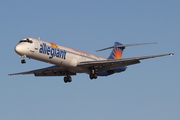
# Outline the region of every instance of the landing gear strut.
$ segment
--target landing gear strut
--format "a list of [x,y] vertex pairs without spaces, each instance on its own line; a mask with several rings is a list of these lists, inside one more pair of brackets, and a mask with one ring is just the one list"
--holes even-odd
[[71,76],[65,76],[64,78],[64,82],[67,83],[67,82],[71,82],[72,80]]

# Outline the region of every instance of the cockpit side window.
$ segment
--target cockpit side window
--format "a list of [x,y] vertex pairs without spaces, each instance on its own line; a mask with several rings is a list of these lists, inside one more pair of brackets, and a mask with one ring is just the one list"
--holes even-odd
[[28,39],[28,38],[25,40],[20,40],[20,42],[18,43],[24,42],[33,43],[33,41]]

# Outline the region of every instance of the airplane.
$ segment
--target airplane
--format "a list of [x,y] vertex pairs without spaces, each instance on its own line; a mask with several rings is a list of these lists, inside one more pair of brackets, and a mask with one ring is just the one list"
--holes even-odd
[[127,66],[136,64],[140,63],[140,60],[170,55],[175,55],[172,53],[164,54],[140,57],[124,58],[121,59],[123,52],[124,48],[130,46],[144,45],[153,44],[157,44],[155,43],[130,44],[124,45],[118,42],[115,42],[113,46],[106,48],[98,50],[99,51],[107,50],[108,49],[112,49],[112,51],[109,57],[105,58],[80,51],[59,45],[49,42],[44,41],[39,39],[27,37],[19,41],[19,42],[15,47],[15,52],[23,58],[21,61],[22,64],[26,63],[25,58],[24,60],[25,57],[48,63],[53,64],[53,66],[40,69],[32,70],[30,71],[17,73],[13,74],[9,74],[9,76],[16,75],[34,74],[36,76],[64,76],[64,81],[65,83],[73,81],[72,80],[71,76],[76,74],[79,73],[85,73],[89,75],[90,79],[97,79],[98,76],[108,76],[113,74],[116,73],[124,72],[127,68]]

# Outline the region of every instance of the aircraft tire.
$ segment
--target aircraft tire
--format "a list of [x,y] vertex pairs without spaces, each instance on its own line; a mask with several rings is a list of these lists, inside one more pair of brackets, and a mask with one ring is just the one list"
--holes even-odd
[[94,74],[93,78],[94,76],[94,79],[97,79],[97,74]]
[[64,77],[64,81],[65,83],[70,82],[72,82],[72,80],[71,76],[66,76],[68,77]]
[[22,65],[23,64],[26,63],[25,59],[21,60]]
[[89,76],[91,80],[93,79],[97,79],[97,74],[90,74]]
[[95,75],[91,74],[89,76],[91,80],[95,77],[93,76]]
[[68,81],[67,77],[64,77],[64,82],[67,83]]
[[72,82],[72,80],[71,76],[68,76],[67,79],[68,82]]

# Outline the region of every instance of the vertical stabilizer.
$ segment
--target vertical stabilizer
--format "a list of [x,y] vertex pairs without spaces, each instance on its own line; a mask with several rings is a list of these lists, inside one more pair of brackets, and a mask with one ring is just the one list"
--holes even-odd
[[110,56],[109,55],[109,59],[121,59],[123,52],[123,50],[126,48],[124,47],[116,47],[122,45],[121,43],[117,42],[115,42],[114,45],[114,47]]

